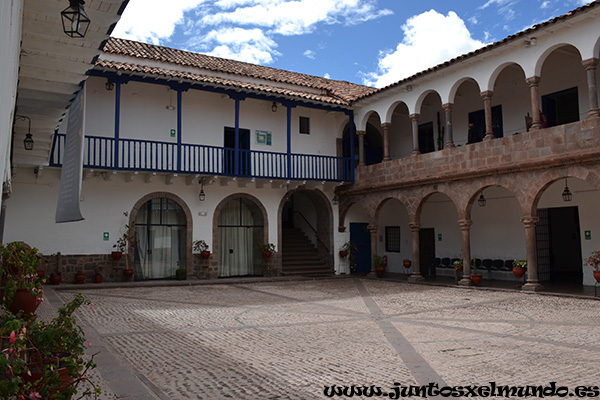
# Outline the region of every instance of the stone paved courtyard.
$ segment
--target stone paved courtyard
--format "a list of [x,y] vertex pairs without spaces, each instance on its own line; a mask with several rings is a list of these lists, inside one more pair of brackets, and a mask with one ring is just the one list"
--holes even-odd
[[[92,345],[90,352],[101,352],[96,357],[99,367],[95,375],[104,390],[103,399],[323,399],[325,385],[376,385],[388,390],[396,381],[406,385],[426,385],[430,382],[446,385],[484,385],[491,381],[504,385],[544,385],[552,380],[573,390],[577,385],[600,386],[600,302],[596,300],[502,291],[430,286],[350,277],[286,282],[259,282],[166,287],[109,288],[81,291],[94,305],[78,312]],[[48,300],[41,308],[43,313],[71,297],[74,291],[47,291]]]

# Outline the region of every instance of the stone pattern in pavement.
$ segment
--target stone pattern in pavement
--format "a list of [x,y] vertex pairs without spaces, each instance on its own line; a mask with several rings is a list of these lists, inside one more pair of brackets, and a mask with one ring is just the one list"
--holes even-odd
[[[81,318],[97,336],[98,346],[117,355],[155,399],[323,399],[324,385],[375,385],[387,388],[397,381],[407,385],[422,384],[429,375],[448,385],[486,384],[490,381],[508,385],[542,385],[553,380],[572,389],[577,385],[600,385],[600,347],[599,343],[600,301],[514,292],[426,286],[370,279],[336,278],[288,282],[244,283],[171,287],[97,289],[82,291],[95,307],[79,311]],[[57,292],[64,301],[73,293]],[[108,394],[114,388],[112,376],[108,381]]]

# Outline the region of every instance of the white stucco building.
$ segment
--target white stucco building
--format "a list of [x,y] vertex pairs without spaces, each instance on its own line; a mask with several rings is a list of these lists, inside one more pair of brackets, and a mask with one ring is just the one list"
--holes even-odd
[[[266,263],[278,274],[350,272],[347,261],[336,254],[342,243],[351,240],[359,246],[357,272],[370,272],[372,254],[386,255],[390,272],[403,273],[402,259],[412,259],[411,279],[453,272],[443,265],[454,258],[464,258],[466,279],[475,259],[485,279],[511,279],[508,260],[527,259],[530,267],[525,288],[535,290],[546,281],[568,281],[594,285],[591,269],[583,265],[585,258],[599,247],[600,216],[594,213],[600,189],[600,134],[597,87],[600,52],[600,5],[598,1],[379,90],[363,86],[119,39],[108,39],[99,27],[89,39],[103,44],[97,58],[88,50],[82,51],[83,69],[81,146],[68,151],[69,115],[49,117],[29,110],[60,98],[55,84],[38,94],[23,75],[42,55],[34,56],[36,32],[29,22],[40,2],[25,0],[1,5],[11,11],[13,27],[7,31],[12,64],[1,66],[9,76],[1,100],[13,114],[2,116],[3,142],[5,165],[4,241],[21,240],[39,248],[44,254],[61,253],[53,267],[68,273],[102,267],[108,274],[119,273],[124,261],[114,262],[109,255],[126,224],[134,226],[139,244],[129,255],[138,279],[172,278],[177,268],[185,268],[190,279],[262,274]],[[78,201],[83,221],[55,223],[61,177],[67,163],[82,150],[81,190]],[[15,144],[23,141],[26,122],[11,120],[16,114],[30,117],[37,149],[31,152],[9,145],[12,130]],[[120,13],[121,1],[90,1],[88,8],[105,11],[106,33]],[[57,69],[76,82],[72,63],[54,61],[38,79]],[[191,249],[193,240],[206,240],[213,255],[205,260]],[[256,245],[275,243],[277,255],[265,262]],[[62,113],[78,90],[73,90],[62,103]],[[67,46],[66,39],[54,39],[52,47]],[[18,61],[20,36],[31,41],[24,40]],[[21,34],[19,15],[25,16]],[[567,186],[571,196],[562,198]]]

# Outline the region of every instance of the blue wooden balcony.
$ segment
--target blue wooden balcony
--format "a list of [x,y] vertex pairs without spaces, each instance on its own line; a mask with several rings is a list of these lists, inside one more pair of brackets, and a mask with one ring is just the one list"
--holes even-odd
[[[250,150],[238,150],[222,147],[193,144],[182,144],[134,139],[120,139],[116,143],[114,138],[91,136],[86,136],[83,159],[83,168],[131,171],[143,171],[186,174],[199,174],[271,179],[330,181],[352,182],[353,177],[351,173],[351,158],[319,155],[295,154]],[[56,134],[52,145],[49,166],[61,167],[63,162],[66,135]]]

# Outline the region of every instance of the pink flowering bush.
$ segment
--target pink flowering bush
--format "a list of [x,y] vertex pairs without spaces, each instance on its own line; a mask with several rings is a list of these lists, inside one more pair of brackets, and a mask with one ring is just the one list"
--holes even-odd
[[0,305],[6,308],[10,306],[17,289],[24,289],[28,291],[42,302],[43,288],[44,280],[39,278],[37,274],[37,267],[41,262],[41,258],[38,253],[38,249],[29,247],[20,242],[13,242],[5,245],[0,245],[1,266],[0,271],[0,284],[4,289],[3,297],[0,302]]
[[586,265],[592,266],[595,270],[599,270],[600,268],[600,251],[593,251],[586,261]]
[[[33,318],[23,318],[21,313],[15,315],[6,311],[0,318],[0,339],[1,343],[0,366],[0,398],[33,399],[70,399],[73,394],[84,396],[93,396],[99,394],[100,390],[84,377],[87,371],[96,367],[92,357],[85,356],[85,350],[90,344],[85,338],[82,330],[73,314],[81,305],[90,303],[80,294],[76,294],[73,300],[58,310],[58,314],[51,322],[43,322]],[[84,380],[90,387],[83,390],[77,388]]]

